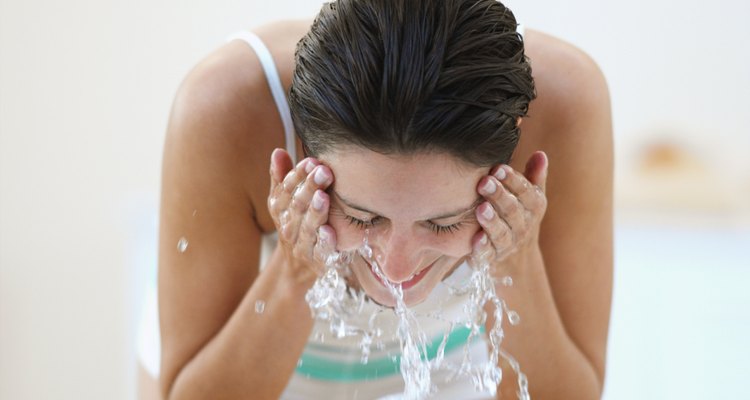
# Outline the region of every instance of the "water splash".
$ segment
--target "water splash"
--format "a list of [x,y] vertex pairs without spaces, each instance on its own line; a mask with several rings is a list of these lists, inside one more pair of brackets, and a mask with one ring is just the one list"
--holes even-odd
[[[506,316],[510,325],[517,325],[520,320],[518,313],[509,309],[495,291],[497,283],[490,273],[490,264],[485,257],[478,257],[468,260],[473,272],[468,279],[456,286],[448,286],[449,296],[467,296],[463,317],[460,321],[447,321],[441,316],[442,309],[431,312],[427,315],[418,315],[405,304],[403,286],[387,279],[380,266],[379,259],[373,259],[373,252],[368,242],[369,232],[366,231],[361,247],[354,252],[334,252],[327,256],[325,273],[318,278],[306,297],[314,318],[327,322],[331,334],[336,338],[359,337],[360,361],[365,365],[369,360],[372,347],[381,351],[385,346],[383,342],[384,333],[377,324],[377,317],[385,312],[394,312],[398,322],[394,336],[398,341],[401,353],[399,370],[405,383],[403,398],[410,400],[421,400],[435,393],[436,389],[431,378],[432,371],[445,370],[452,372],[451,380],[464,375],[472,381],[477,391],[495,394],[504,376],[498,362],[502,359],[508,363],[517,376],[519,389],[518,398],[522,400],[530,400],[527,379],[516,360],[501,348],[504,332],[502,325]],[[367,297],[363,291],[348,287],[346,279],[351,275],[350,265],[356,254],[364,258],[392,295],[395,301],[394,308],[380,307],[371,315],[364,326],[354,323],[355,317],[362,314]],[[427,353],[427,337],[418,324],[417,316],[431,318],[448,322],[449,328],[444,334],[434,359],[430,360]],[[464,346],[461,365],[445,361],[445,350],[450,334],[458,327],[468,328],[469,335]],[[487,309],[491,309],[494,322],[487,330],[490,346],[489,358],[485,363],[473,362],[469,348],[472,341],[480,336],[487,321]],[[511,286],[513,282],[510,276],[500,279],[502,286]],[[324,337],[323,332],[314,332],[313,339],[323,343]],[[391,354],[391,360],[398,363],[399,357]]]
[[[521,320],[516,312],[509,310],[506,303],[497,295],[495,283],[490,272],[490,261],[486,254],[480,254],[471,258],[469,263],[473,269],[472,276],[470,280],[470,300],[467,306],[467,314],[474,316],[470,324],[472,335],[486,319],[486,314],[483,310],[487,303],[493,307],[494,324],[488,332],[488,336],[490,343],[490,359],[485,365],[473,370],[471,374],[476,390],[487,390],[494,394],[502,379],[502,369],[498,366],[498,362],[501,358],[509,364],[517,376],[519,388],[518,398],[522,400],[530,400],[527,378],[522,372],[518,363],[514,358],[501,348],[501,344],[504,337],[504,331],[502,326],[503,318],[507,315],[510,324],[515,325]],[[506,276],[501,282],[506,286],[512,285],[512,278]],[[463,364],[462,369],[467,368]]]
[[435,387],[431,384],[430,363],[427,354],[426,335],[419,329],[414,312],[405,305],[402,285],[399,283],[395,284],[389,281],[380,268],[378,262],[372,258],[372,250],[368,243],[368,234],[366,233],[360,253],[370,264],[373,270],[393,296],[396,303],[394,311],[398,319],[398,337],[401,349],[401,356],[400,371],[405,384],[404,399],[422,399],[435,391]]

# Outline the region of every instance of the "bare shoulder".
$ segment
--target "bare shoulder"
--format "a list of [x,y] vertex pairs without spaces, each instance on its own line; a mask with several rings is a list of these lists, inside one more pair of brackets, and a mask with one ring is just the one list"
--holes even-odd
[[586,120],[610,113],[609,93],[605,77],[598,65],[587,53],[575,46],[561,39],[539,31],[528,30],[526,42],[527,55],[531,62],[533,74],[537,88],[538,97],[533,104],[535,114],[547,124],[558,126],[562,123],[571,124],[578,120]]
[[[256,53],[244,41],[234,40],[222,45],[196,64],[183,81],[176,95],[172,110],[167,139],[184,144],[187,152],[200,152],[204,170],[223,170],[228,173],[222,176],[223,183],[244,193],[260,229],[265,232],[271,230],[273,226],[265,208],[265,200],[269,186],[268,169],[270,155],[275,147],[285,147],[283,125],[271,94],[267,79]],[[304,21],[279,21],[252,29],[269,49],[284,86],[288,88],[294,63],[293,56],[296,43],[306,30]]]
[[[526,37],[527,55],[530,59],[538,97],[530,105],[529,118],[523,122],[522,151],[525,155],[539,149],[545,150],[550,158],[549,196],[568,193],[556,189],[566,184],[567,178],[580,174],[592,175],[598,170],[603,172],[609,169],[612,158],[612,140],[611,107],[608,87],[603,73],[594,60],[585,52],[573,45],[560,39],[538,31],[528,30]],[[519,155],[519,163],[527,157]],[[612,179],[605,175],[597,179]]]

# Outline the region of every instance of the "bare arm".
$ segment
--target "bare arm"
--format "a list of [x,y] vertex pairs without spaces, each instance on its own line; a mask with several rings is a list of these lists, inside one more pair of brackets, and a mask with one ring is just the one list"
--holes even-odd
[[[546,213],[532,243],[506,260],[501,267],[515,279],[513,287],[500,289],[509,306],[520,314],[522,323],[507,329],[503,347],[518,360],[528,378],[531,397],[535,399],[599,399],[603,390],[605,361],[612,288],[612,203],[613,162],[612,132],[608,91],[603,76],[593,61],[576,49],[548,37],[542,38],[555,48],[542,54],[531,55],[540,96],[530,113],[532,118],[537,118],[535,129],[541,133],[534,149],[545,151],[550,159],[546,185]],[[501,398],[516,398],[515,374],[507,365],[503,365],[505,379],[500,389]],[[505,179],[502,184],[515,194],[523,191],[523,185],[513,185],[513,179]],[[525,154],[519,160],[515,173],[523,178]],[[533,167],[525,175],[535,185],[539,176]]]
[[[270,99],[262,73],[254,55],[242,47],[241,69],[224,57],[226,50],[209,58],[193,70],[180,89],[173,108],[164,149],[159,245],[159,296],[162,337],[162,363],[160,385],[164,399],[278,398],[294,369],[308,337],[312,324],[309,308],[304,299],[307,284],[291,278],[281,253],[277,250],[262,273],[258,272],[259,247],[262,230],[256,218],[263,204],[254,204],[248,188],[268,187],[268,162],[270,154],[259,150],[268,147],[262,139],[270,117],[262,99]],[[239,84],[242,73],[257,74],[249,77],[256,87]],[[265,310],[258,314],[254,308],[257,300],[265,302]],[[178,250],[178,241],[184,237],[188,242],[184,253]]]

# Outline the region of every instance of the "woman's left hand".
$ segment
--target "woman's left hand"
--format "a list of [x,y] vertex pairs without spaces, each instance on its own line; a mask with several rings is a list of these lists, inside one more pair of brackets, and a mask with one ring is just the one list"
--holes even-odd
[[545,189],[548,167],[548,160],[545,152],[537,151],[529,159],[524,173],[517,172],[507,165],[499,165],[490,170],[490,174],[481,179],[477,187],[478,193],[487,200],[476,208],[476,217],[483,229],[475,235],[473,242],[474,257],[497,264],[507,259],[509,255],[538,246],[540,226],[547,204]]

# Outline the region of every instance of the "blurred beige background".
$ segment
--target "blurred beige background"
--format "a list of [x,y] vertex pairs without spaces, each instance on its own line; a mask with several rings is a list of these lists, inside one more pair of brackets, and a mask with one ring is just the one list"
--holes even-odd
[[[273,19],[313,16],[322,2],[313,0],[241,1],[104,1],[0,0],[0,399],[131,399],[135,397],[134,377],[136,330],[142,299],[153,276],[162,141],[172,98],[185,73],[229,34]],[[723,0],[712,2],[666,0],[617,2],[539,0],[506,2],[525,25],[561,36],[592,54],[608,77],[612,97],[617,151],[617,189],[618,255],[607,398],[706,398],[704,394],[737,390],[748,369],[741,360],[750,356],[743,339],[750,334],[750,318],[744,309],[750,299],[740,285],[750,269],[746,252],[750,245],[750,125],[747,110],[750,89],[749,2]],[[665,296],[660,309],[639,309],[652,296]],[[674,255],[694,263],[687,270],[670,263]],[[672,337],[688,347],[668,347]],[[651,355],[648,359],[634,359],[637,350]],[[679,365],[693,365],[689,372],[676,372]],[[699,308],[687,308],[685,301],[695,301]]]

